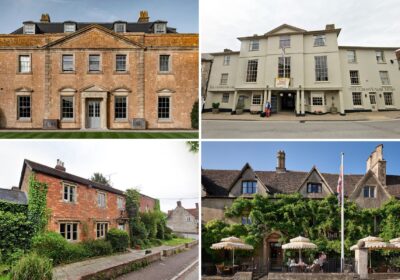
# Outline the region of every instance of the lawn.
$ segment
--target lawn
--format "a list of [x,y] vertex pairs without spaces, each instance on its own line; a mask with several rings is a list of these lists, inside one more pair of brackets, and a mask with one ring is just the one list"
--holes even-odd
[[181,244],[188,243],[194,241],[194,239],[188,238],[176,238],[169,240],[165,240],[163,241],[163,245],[170,246],[176,246]]
[[97,131],[93,132],[81,131],[38,131],[36,132],[14,131],[0,132],[0,138],[9,139],[198,139],[198,132],[129,132],[105,131]]

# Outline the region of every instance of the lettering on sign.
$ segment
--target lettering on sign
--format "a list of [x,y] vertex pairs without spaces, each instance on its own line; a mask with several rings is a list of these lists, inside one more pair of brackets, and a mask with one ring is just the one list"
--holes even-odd
[[276,78],[275,81],[275,87],[278,88],[289,88],[290,80],[289,78]]
[[359,87],[350,87],[349,90],[351,91],[374,92],[384,92],[390,91],[388,92],[395,91],[395,88],[390,86],[388,87],[384,86],[379,88],[375,87],[371,87],[367,88],[358,86]]

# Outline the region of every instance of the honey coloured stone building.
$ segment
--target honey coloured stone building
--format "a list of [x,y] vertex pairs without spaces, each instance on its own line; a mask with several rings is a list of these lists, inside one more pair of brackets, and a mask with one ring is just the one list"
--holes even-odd
[[137,22],[118,21],[107,23],[87,23],[70,21],[60,22],[51,22],[49,15],[43,14],[40,22],[27,21],[19,28],[10,34],[0,35],[0,128],[34,129],[38,128],[53,129],[165,129],[172,128],[187,129],[191,128],[190,114],[194,103],[198,98],[198,34],[178,34],[176,29],[169,27],[167,22],[159,20],[151,22],[146,11],[142,11]]
[[191,238],[198,239],[199,227],[199,219],[198,221],[199,214],[198,203],[194,204],[197,206],[194,208],[183,208],[181,201],[178,201],[175,209],[168,211],[167,224],[168,227],[171,228],[174,233],[180,236]]

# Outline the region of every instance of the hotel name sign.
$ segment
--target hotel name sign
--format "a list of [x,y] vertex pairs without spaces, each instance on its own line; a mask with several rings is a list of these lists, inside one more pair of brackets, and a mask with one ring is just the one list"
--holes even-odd
[[395,89],[394,87],[390,86],[384,86],[377,88],[379,87],[367,87],[355,86],[348,88],[352,91],[369,92],[379,92],[394,91]]
[[233,86],[223,85],[210,85],[210,88],[213,89],[234,89],[234,88]]

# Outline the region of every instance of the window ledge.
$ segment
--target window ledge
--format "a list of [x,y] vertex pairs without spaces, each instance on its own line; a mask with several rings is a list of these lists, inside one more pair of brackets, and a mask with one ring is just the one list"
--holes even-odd
[[169,71],[168,72],[158,71],[158,75],[173,75],[173,72]]
[[358,62],[356,61],[353,62],[349,61],[347,62],[350,64],[358,64]]
[[116,75],[126,75],[131,73],[128,71],[114,71],[113,74]]
[[117,123],[129,123],[129,121],[126,117],[126,119],[114,119],[114,122]]
[[33,74],[32,70],[31,72],[17,72],[18,75],[32,75]]
[[75,69],[74,71],[61,71],[60,74],[76,74],[76,73]]
[[103,74],[103,71],[88,71],[87,74]]
[[20,122],[24,122],[29,123],[27,122],[32,122],[32,119],[30,118],[18,118],[17,121]]
[[158,122],[161,123],[173,123],[173,120],[171,119],[158,119]]
[[377,62],[377,64],[387,64],[387,62],[385,61],[383,62]]
[[330,81],[315,81],[315,84],[323,84],[330,83]]
[[60,120],[62,121],[60,122],[65,123],[74,123],[75,121],[75,119],[69,119],[65,118]]

